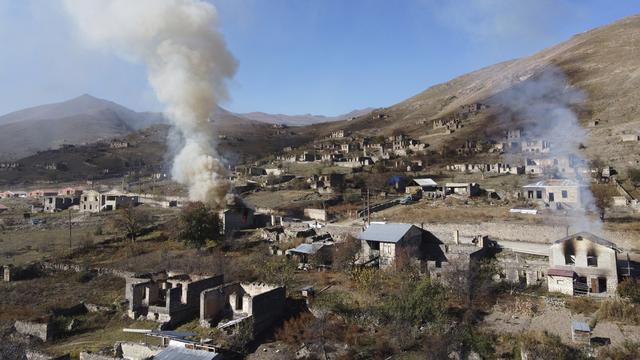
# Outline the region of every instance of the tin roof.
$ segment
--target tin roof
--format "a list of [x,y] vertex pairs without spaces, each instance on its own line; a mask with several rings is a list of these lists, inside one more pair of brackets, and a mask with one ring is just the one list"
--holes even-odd
[[547,275],[550,276],[570,277],[572,278],[574,274],[573,270],[562,269],[556,268],[552,268],[548,270]]
[[206,360],[222,359],[222,356],[218,353],[201,350],[194,350],[176,346],[171,346],[166,348],[152,358],[155,360]]
[[404,236],[413,226],[412,224],[396,223],[389,223],[385,224],[371,224],[365,231],[361,232],[358,236],[359,239],[368,241],[383,242],[396,243],[401,240]]
[[545,179],[547,180],[542,180],[534,183],[523,186],[525,188],[533,188],[546,187],[563,186],[565,187],[572,186],[576,187],[581,185],[579,183],[573,180],[567,179]]
[[437,184],[433,179],[429,178],[424,178],[420,179],[414,179],[414,180],[418,185],[423,187],[432,186],[437,186]]
[[300,245],[294,248],[287,250],[287,252],[291,252],[298,253],[313,255],[314,254],[319,250],[326,245],[325,243],[321,242],[318,242],[309,244],[305,243],[301,244]]
[[572,330],[577,331],[587,332],[591,332],[591,330],[588,324],[584,322],[572,320],[571,324],[572,328]]

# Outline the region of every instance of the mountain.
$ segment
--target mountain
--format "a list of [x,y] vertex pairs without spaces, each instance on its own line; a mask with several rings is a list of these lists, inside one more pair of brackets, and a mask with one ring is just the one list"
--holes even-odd
[[34,107],[10,113],[0,117],[0,160],[21,158],[39,151],[57,147],[63,144],[78,144],[114,138],[121,137],[154,124],[164,123],[165,119],[161,114],[146,112],[135,112],[112,102],[87,95],[82,96],[63,102]]
[[[585,93],[585,100],[575,107],[580,123],[587,129],[588,137],[585,141],[583,152],[589,158],[599,158],[621,168],[640,165],[640,142],[621,142],[620,135],[624,133],[640,134],[640,36],[640,15],[625,18],[608,25],[575,35],[568,40],[527,57],[503,62],[483,68],[431,87],[421,93],[388,108],[378,109],[353,121],[340,121],[320,126],[312,125],[306,130],[321,136],[337,129],[343,129],[373,136],[404,132],[429,143],[431,149],[439,149],[444,146],[452,149],[469,138],[480,138],[492,132],[499,133],[510,125],[500,121],[504,111],[503,94],[533,81],[550,68],[559,69],[566,77],[569,85]],[[461,113],[462,106],[477,103],[487,104],[491,106],[488,110],[480,112],[464,127],[451,134],[433,128],[433,121]],[[587,124],[598,119],[598,125],[587,128]]]
[[262,112],[241,113],[236,115],[249,119],[271,124],[279,124],[291,126],[301,126],[345,120],[351,119],[368,114],[374,109],[372,108],[354,110],[348,113],[332,117],[320,115],[307,114],[301,115],[270,114]]

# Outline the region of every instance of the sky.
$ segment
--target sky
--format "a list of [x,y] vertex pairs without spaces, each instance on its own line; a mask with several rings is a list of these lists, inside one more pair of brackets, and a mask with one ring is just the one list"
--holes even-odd
[[[474,70],[502,61],[529,55],[567,39],[573,35],[640,12],[640,1],[582,0],[220,0],[209,0],[217,7],[221,31],[239,64],[237,72],[229,84],[230,99],[221,106],[236,112],[264,111],[269,113],[337,115],[361,108],[390,106],[437,84]],[[59,0],[0,0],[0,115],[31,106],[66,100],[86,93],[116,102],[137,111],[158,111],[163,109],[148,84],[145,67],[84,45]]]

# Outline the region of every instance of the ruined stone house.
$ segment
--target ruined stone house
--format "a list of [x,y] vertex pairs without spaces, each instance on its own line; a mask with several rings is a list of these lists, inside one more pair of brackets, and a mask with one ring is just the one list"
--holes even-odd
[[141,317],[161,323],[163,328],[173,326],[197,317],[200,305],[200,294],[205,290],[221,285],[223,281],[223,275],[207,276],[191,275],[167,272],[160,272],[139,277],[127,278],[125,296],[128,301],[128,316],[134,319]]
[[555,241],[550,248],[548,278],[548,291],[553,292],[558,292],[569,295],[577,295],[586,294],[598,296],[615,296],[618,281],[617,258],[618,248],[614,243],[587,232],[580,232]]
[[285,287],[271,285],[260,283],[240,283],[236,282],[217,286],[200,292],[200,325],[204,327],[216,326],[221,329],[237,329],[244,323],[250,324],[253,334],[257,335],[269,328],[283,316],[286,298],[286,291]]
[[536,139],[533,140],[527,140],[521,143],[521,151],[524,153],[549,153],[551,150],[551,143],[546,140]]
[[75,205],[78,205],[80,200],[79,197],[63,196],[59,196],[48,196],[44,197],[43,202],[43,211],[48,212],[56,212],[65,210]]

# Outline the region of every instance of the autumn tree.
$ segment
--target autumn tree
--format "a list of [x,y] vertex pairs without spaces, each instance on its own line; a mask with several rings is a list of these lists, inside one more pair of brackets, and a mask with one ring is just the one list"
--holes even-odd
[[118,232],[122,233],[133,242],[135,242],[137,237],[142,230],[151,223],[151,216],[147,211],[132,204],[118,209],[112,221],[112,227]]
[[219,240],[221,237],[221,226],[219,218],[216,212],[201,202],[191,202],[184,207],[180,216],[178,237],[185,242],[188,246],[199,248],[205,245],[207,241]]

